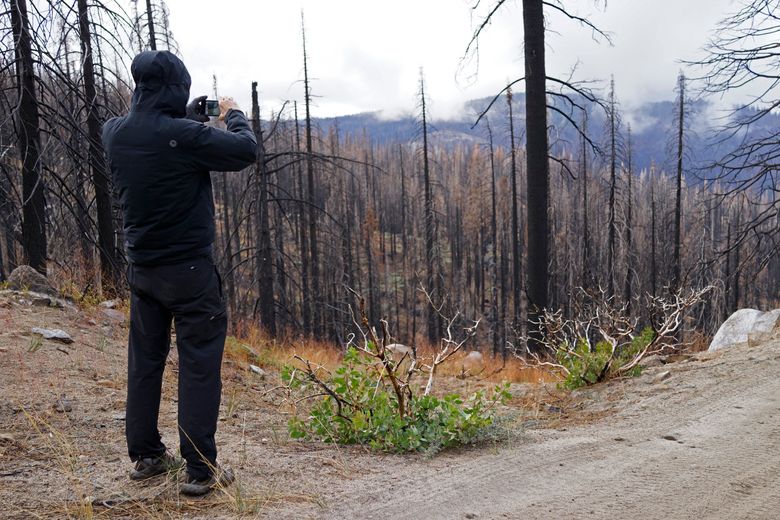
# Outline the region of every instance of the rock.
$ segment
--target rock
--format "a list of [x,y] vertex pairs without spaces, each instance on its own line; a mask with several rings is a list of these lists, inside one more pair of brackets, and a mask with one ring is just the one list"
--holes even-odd
[[68,333],[60,329],[46,329],[35,327],[31,330],[32,333],[40,335],[44,338],[54,341],[58,341],[67,344],[73,343],[73,340]]
[[671,372],[667,370],[659,373],[654,376],[652,382],[655,383],[659,383],[668,379],[671,377]]
[[105,309],[114,309],[120,305],[120,300],[114,299],[113,300],[109,300],[101,302],[98,306]]
[[725,347],[744,345],[748,345],[748,335],[753,329],[755,323],[764,313],[761,311],[753,309],[740,309],[731,315],[721,326],[715,335],[707,351],[712,353]]
[[25,290],[41,293],[52,296],[57,296],[58,292],[49,282],[45,276],[31,267],[26,265],[22,265],[13,270],[8,279],[8,287],[12,289],[24,291]]
[[252,364],[250,364],[249,367],[251,372],[261,376],[261,377],[265,377],[268,373],[260,367]]
[[[398,343],[392,343],[385,347],[386,352],[391,353],[387,358],[393,361],[397,373],[401,373],[408,369],[411,364],[414,352],[412,347]],[[374,364],[381,370],[383,370],[381,362],[378,361]]]
[[106,308],[101,310],[102,314],[113,321],[120,323],[124,323],[126,318],[124,313],[114,309]]
[[[1,307],[8,308],[21,305],[30,306],[52,307],[71,311],[76,310],[72,303],[64,299],[61,299],[44,293],[26,290],[6,289],[2,289],[0,293],[4,298],[0,304]],[[27,313],[30,309],[21,309]]]
[[61,396],[53,406],[55,411],[62,413],[72,412],[72,405],[71,401],[64,396]]
[[394,360],[397,361],[401,359],[405,356],[409,358],[413,355],[413,351],[411,347],[398,343],[394,343],[386,346],[386,350],[391,352]]
[[663,366],[664,362],[660,355],[652,355],[646,357],[641,360],[640,365],[645,368],[650,368]]
[[747,341],[749,346],[754,347],[758,345],[780,337],[780,309],[776,309],[762,314],[755,321],[751,329],[748,333]]
[[470,351],[463,361],[463,372],[468,371],[472,373],[481,369],[484,367],[484,357],[480,352],[476,351]]

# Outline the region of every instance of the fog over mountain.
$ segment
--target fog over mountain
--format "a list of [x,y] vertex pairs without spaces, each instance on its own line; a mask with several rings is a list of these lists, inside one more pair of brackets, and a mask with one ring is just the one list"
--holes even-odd
[[[620,124],[621,159],[625,159],[627,128],[631,125],[634,170],[638,172],[653,165],[662,170],[668,171],[673,168],[673,153],[676,128],[675,117],[678,107],[674,100],[649,102],[623,114]],[[728,134],[719,130],[730,120],[731,112],[704,101],[691,102],[686,111],[686,159],[684,167],[690,180],[694,180],[699,169],[706,168],[719,158],[725,150],[734,148],[734,143],[740,136],[723,137]],[[388,119],[380,112],[367,112],[339,117],[318,119],[319,127],[326,132],[332,127],[337,127],[340,133],[356,136],[368,135],[375,143],[407,142],[419,139],[420,125],[413,114]],[[430,138],[433,143],[445,146],[474,142],[487,143],[487,131],[482,123],[472,129],[479,113],[490,103],[491,97],[470,101],[460,117],[449,119],[431,120],[430,125]],[[562,116],[550,112],[551,144],[555,153],[580,154],[580,140],[575,129]],[[488,113],[496,145],[507,147],[509,143],[506,100],[502,98],[496,101]],[[592,141],[606,150],[607,138],[607,123],[604,111],[597,107],[588,110],[588,134]],[[517,93],[514,100],[516,131],[522,142],[524,123],[524,94]],[[761,124],[750,129],[750,135],[780,127],[780,114],[770,114],[761,120]],[[589,159],[599,166],[599,157]],[[573,119],[578,120],[582,117],[576,113]]]

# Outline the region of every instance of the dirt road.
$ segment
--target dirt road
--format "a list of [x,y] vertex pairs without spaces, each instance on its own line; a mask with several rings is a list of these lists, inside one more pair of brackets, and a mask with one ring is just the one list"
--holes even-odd
[[[324,518],[424,518],[429,519],[492,518],[739,519],[780,519],[780,342],[753,349],[735,349],[705,361],[693,360],[654,369],[637,379],[589,392],[595,408],[601,399],[614,398],[603,407],[617,409],[615,414],[595,424],[558,431],[545,429],[529,430],[518,444],[491,452],[465,455],[446,454],[427,462],[401,465],[391,473],[368,475],[352,481],[324,500],[331,507],[317,516]],[[661,383],[652,380],[661,378],[666,370],[670,375]]]
[[[123,432],[126,327],[98,311],[62,311],[0,301],[0,518],[112,518],[435,519],[545,519],[550,518],[659,519],[780,519],[780,341],[755,348],[730,349],[647,370],[643,376],[586,390],[563,403],[540,397],[544,417],[521,411],[524,427],[512,441],[496,445],[443,453],[432,458],[373,454],[361,448],[289,441],[285,429],[286,419],[268,393],[278,383],[273,375],[263,380],[236,363],[226,362],[219,439],[221,461],[237,470],[238,484],[202,500],[182,500],[172,479],[130,484]],[[167,370],[159,428],[171,448],[176,449],[175,352]],[[59,327],[71,333],[76,343],[65,345],[38,341],[28,333],[32,326]]]

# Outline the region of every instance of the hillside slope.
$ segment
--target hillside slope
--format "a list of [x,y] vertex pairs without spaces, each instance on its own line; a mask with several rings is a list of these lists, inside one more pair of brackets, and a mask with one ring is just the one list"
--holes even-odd
[[[642,377],[601,385],[562,399],[551,387],[517,386],[517,436],[499,444],[442,453],[434,457],[377,455],[360,448],[293,442],[286,437],[285,416],[273,389],[279,384],[274,373],[263,380],[238,361],[225,361],[223,401],[218,436],[222,462],[237,470],[239,484],[201,500],[184,500],[177,494],[175,479],[161,477],[146,484],[130,483],[123,434],[126,329],[121,314],[34,306],[21,295],[0,294],[0,517],[18,518],[165,518],[185,516],[189,518],[551,518],[713,518],[776,518],[780,502],[780,377],[780,342],[701,355],[646,371]],[[175,350],[166,371],[160,428],[169,447],[175,448]],[[39,340],[28,331],[37,326],[64,329],[74,337],[71,345]],[[479,382],[466,382],[471,391]]]

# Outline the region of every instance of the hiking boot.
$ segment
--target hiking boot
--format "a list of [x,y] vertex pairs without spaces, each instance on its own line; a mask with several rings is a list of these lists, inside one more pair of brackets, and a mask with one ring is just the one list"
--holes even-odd
[[130,479],[136,481],[148,479],[153,477],[176,469],[181,466],[181,461],[166,452],[158,456],[142,458],[137,461],[134,470],[130,474]]
[[218,468],[216,470],[216,474],[212,474],[209,478],[202,480],[196,480],[186,474],[183,482],[180,487],[180,493],[189,496],[200,496],[205,495],[217,488],[230,485],[235,479],[233,471],[228,468]]

